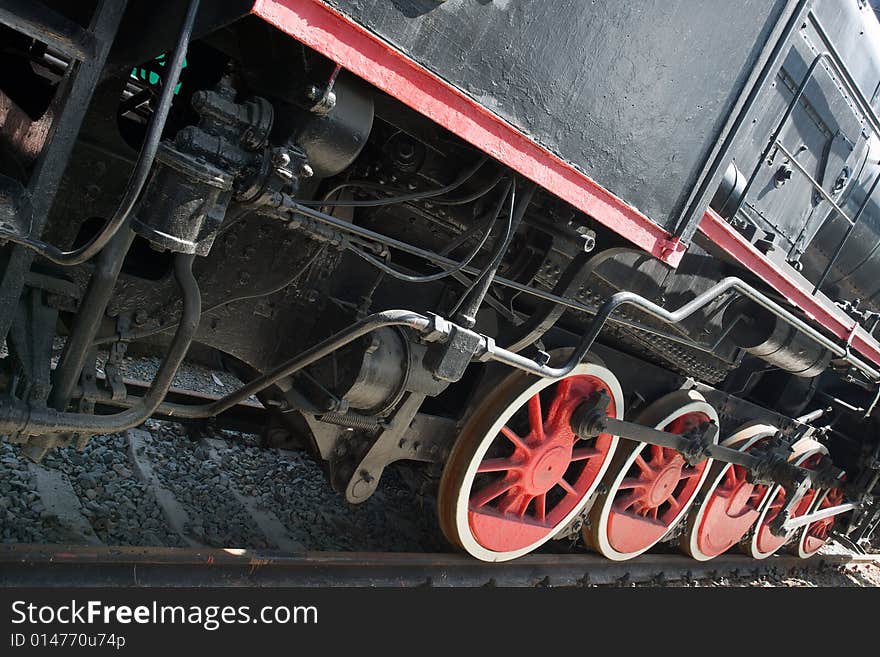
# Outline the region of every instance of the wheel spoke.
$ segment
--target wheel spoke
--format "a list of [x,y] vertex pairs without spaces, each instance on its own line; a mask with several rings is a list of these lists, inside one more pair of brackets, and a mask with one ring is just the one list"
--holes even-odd
[[677,511],[681,509],[681,503],[671,494],[666,500],[671,506],[674,511]]
[[502,513],[512,513],[521,517],[525,514],[525,510],[532,498],[529,495],[511,490],[506,493],[499,501],[497,508]]
[[535,515],[537,520],[542,521],[546,520],[546,493],[541,495],[540,495],[535,498]]
[[516,512],[519,517],[524,517],[531,502],[536,497],[531,495],[523,495],[521,499],[521,503],[519,508]]
[[529,420],[532,433],[541,442],[545,440],[540,396],[537,392],[534,396],[529,399],[528,406]]
[[568,494],[573,495],[579,495],[578,491],[571,486],[564,478],[560,478],[556,484],[565,490]]
[[488,485],[482,489],[472,493],[470,500],[472,506],[478,508],[484,506],[490,502],[511,489],[516,483],[516,478],[510,477],[506,477],[498,481]]
[[600,451],[594,448],[586,447],[577,448],[572,451],[572,456],[571,460],[572,462],[590,459],[600,455]]
[[629,478],[624,478],[618,486],[618,490],[625,490],[639,488],[646,486],[648,484],[643,480],[638,478],[632,477],[627,477]]
[[620,511],[626,511],[634,505],[642,498],[641,494],[635,493],[631,493],[621,499],[615,500],[614,505]]
[[737,485],[737,480],[736,475],[732,466],[726,470],[725,477],[725,481],[729,488],[733,488]]
[[654,471],[650,466],[644,459],[640,453],[635,458],[635,463],[644,474],[650,474]]
[[689,469],[682,469],[681,475],[679,479],[681,481],[693,478],[694,477],[699,476],[702,472],[693,467]]
[[525,450],[529,449],[527,445],[523,439],[512,430],[505,425],[501,429],[501,433],[509,440],[518,448]]
[[763,497],[765,491],[760,489],[763,487],[756,486],[752,491],[749,497],[749,501],[752,502],[756,501]]
[[482,461],[477,468],[477,473],[500,472],[502,471],[515,470],[519,468],[519,463],[507,458],[490,458]]
[[555,400],[563,401],[570,393],[573,381],[572,377],[567,377],[558,383],[556,390],[555,396]]
[[651,458],[650,459],[651,463],[662,463],[664,455],[662,446],[651,444],[650,447]]

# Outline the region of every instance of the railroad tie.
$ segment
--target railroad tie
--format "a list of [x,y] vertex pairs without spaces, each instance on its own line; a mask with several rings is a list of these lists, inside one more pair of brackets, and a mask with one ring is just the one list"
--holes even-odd
[[[242,506],[260,530],[269,543],[281,550],[288,552],[301,552],[305,550],[304,546],[290,537],[284,525],[272,511],[259,508],[256,498],[245,495],[230,482],[228,489],[235,500]],[[207,452],[209,458],[222,465],[222,457],[217,450],[217,445],[225,445],[222,441],[203,437],[199,440]]]
[[170,490],[163,486],[155,472],[145,453],[145,440],[150,437],[150,433],[139,429],[129,429],[125,433],[131,463],[137,476],[153,494],[170,528],[181,537],[186,544],[192,547],[205,547],[193,538],[187,530],[190,520],[189,515]]
[[48,513],[55,517],[63,528],[71,534],[71,538],[77,542],[93,545],[102,545],[101,541],[95,533],[90,523],[83,513],[78,496],[64,473],[59,471],[49,469],[38,464],[30,462],[27,466],[35,479],[38,494],[43,505]]

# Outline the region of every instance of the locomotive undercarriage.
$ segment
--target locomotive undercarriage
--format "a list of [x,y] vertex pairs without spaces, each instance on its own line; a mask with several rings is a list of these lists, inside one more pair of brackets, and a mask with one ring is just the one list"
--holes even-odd
[[[0,431],[37,460],[51,448],[137,425],[150,415],[197,423],[237,421],[239,404],[256,396],[270,443],[297,444],[325,463],[330,483],[353,504],[375,492],[385,468],[400,461],[420,464],[419,491],[436,497],[439,522],[450,541],[485,561],[515,558],[553,539],[582,536],[587,545],[613,559],[631,558],[660,542],[676,542],[693,557],[706,560],[737,544],[758,559],[788,544],[803,557],[818,551],[836,525],[842,539],[859,546],[878,524],[880,509],[871,495],[878,483],[880,450],[873,413],[880,373],[746,273],[694,244],[676,270],[627,245],[613,233],[412,111],[264,25],[247,19],[190,44],[192,22],[185,19],[176,49],[162,61],[140,62],[141,79],[125,71],[88,79],[74,58],[8,29],[9,79],[3,82],[2,215],[5,358],[0,361]],[[191,405],[167,397],[174,373],[184,358],[232,371],[245,384],[220,400]],[[48,108],[70,114],[82,100],[56,81],[79,81],[93,95],[81,127],[36,144],[41,113],[19,103],[42,84]],[[119,368],[126,353],[161,356],[160,373],[145,391],[125,382]],[[32,193],[52,156],[57,193]],[[96,8],[99,19],[112,22],[111,2]],[[29,130],[10,130],[13,115]]]

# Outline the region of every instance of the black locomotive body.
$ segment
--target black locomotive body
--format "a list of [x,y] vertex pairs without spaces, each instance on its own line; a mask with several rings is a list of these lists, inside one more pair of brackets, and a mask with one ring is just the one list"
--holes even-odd
[[[588,546],[613,559],[630,558],[661,542],[677,541],[694,558],[707,559],[738,544],[759,559],[786,545],[809,557],[836,531],[839,540],[862,546],[878,523],[880,347],[873,334],[880,317],[880,23],[861,0],[577,2],[434,0],[290,0],[27,2],[0,3],[0,307],[0,431],[36,460],[54,447],[133,427],[151,416],[259,429],[268,444],[306,448],[326,465],[330,483],[353,504],[369,498],[389,464],[405,465],[418,492],[436,498],[439,521],[449,541],[482,560],[512,559],[553,539],[582,534]],[[243,381],[240,391],[196,405],[169,391],[175,371],[187,360],[227,370]],[[140,387],[122,376],[125,355],[159,355],[157,376]]]

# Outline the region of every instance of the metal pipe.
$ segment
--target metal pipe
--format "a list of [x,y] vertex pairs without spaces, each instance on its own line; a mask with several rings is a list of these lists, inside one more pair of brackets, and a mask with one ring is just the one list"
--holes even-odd
[[[493,340],[484,336],[476,354],[477,360],[493,360],[545,378],[561,378],[568,375],[583,359],[593,345],[609,316],[621,305],[634,305],[663,321],[672,324],[680,322],[728,290],[736,290],[782,318],[837,355],[844,356],[845,351],[783,308],[739,279],[731,277],[723,280],[676,311],[669,311],[631,292],[618,292],[603,304],[584,336],[566,363],[559,367],[549,366],[496,346]],[[407,326],[422,333],[437,332],[441,324],[450,329],[452,325],[440,318],[430,319],[417,313],[404,310],[390,310],[372,315],[339,332],[303,353],[250,382],[238,391],[210,404],[194,407],[186,417],[206,417],[223,411],[313,363],[360,336],[383,326]],[[880,380],[880,375],[850,354],[849,359],[856,361],[868,375]]]
[[[301,210],[297,209],[283,208],[318,220],[330,226],[364,239],[397,249],[436,264],[452,267],[457,267],[460,263],[447,257],[386,236],[371,230],[350,224],[339,219],[303,205]],[[592,315],[597,312],[598,307],[589,305],[517,282],[500,276],[495,276],[493,283],[509,288],[536,298],[556,303],[567,308]],[[713,353],[716,347],[698,343],[685,336],[666,332],[655,327],[645,325],[637,321],[616,317],[608,320],[615,324],[654,335],[708,353]],[[95,346],[111,343],[121,339],[132,341],[145,338],[172,328],[172,326],[132,331],[122,338],[116,335],[100,337],[93,342]],[[451,276],[458,278],[462,271],[472,275],[478,275],[481,270],[472,266],[465,266]],[[459,281],[464,285],[472,284],[462,275]]]
[[340,331],[302,353],[249,382],[238,390],[214,402],[195,406],[181,406],[181,411],[177,414],[171,407],[168,414],[188,419],[212,417],[246,400],[251,396],[298,372],[358,338],[379,328],[393,326],[405,326],[420,332],[426,331],[431,324],[430,319],[420,314],[404,310],[389,310],[371,315]]
[[824,408],[817,409],[811,412],[794,419],[797,422],[803,424],[807,424],[823,417],[826,413],[830,412],[834,409],[830,407]]
[[7,240],[32,250],[42,257],[62,266],[72,266],[84,263],[100,252],[123,226],[128,223],[132,210],[142,191],[150,173],[172,103],[191,37],[200,0],[191,0],[179,32],[175,50],[166,70],[168,74],[132,174],[126,186],[122,199],[111,217],[98,234],[85,244],[73,250],[66,251],[37,239],[8,232],[0,232],[0,240]]
[[54,372],[52,390],[48,401],[49,405],[60,411],[65,410],[82,371],[96,335],[99,329],[111,298],[126,255],[135,235],[130,229],[126,228],[116,234],[100,255],[75,318],[71,333],[66,342],[58,364]]
[[851,228],[854,226],[855,220],[850,218],[827,191],[823,188],[819,182],[815,180],[809,172],[783,144],[778,140],[773,143],[788,159],[811,184],[820,194],[824,199],[830,203],[837,214],[844,218]]
[[510,193],[511,215],[506,235],[493,259],[477,280],[472,283],[465,296],[461,301],[461,306],[455,317],[455,321],[469,329],[476,325],[476,316],[491,286],[503,258],[522,220],[526,210],[534,195],[537,186],[532,183],[526,188],[518,202],[516,198],[516,187],[515,182]]
[[674,311],[667,310],[640,296],[628,291],[616,292],[601,306],[589,328],[567,362],[560,367],[538,366],[531,360],[490,345],[489,350],[493,352],[491,359],[550,378],[560,378],[566,376],[587,354],[611,314],[620,306],[631,305],[668,324],[677,324],[724,293],[733,289],[779,317],[837,356],[845,360],[864,373],[875,382],[880,381],[880,373],[858,358],[779,305],[738,278],[729,276]]
[[172,382],[174,375],[183,361],[198,327],[201,308],[201,297],[197,282],[191,271],[195,255],[179,253],[175,258],[174,268],[176,280],[181,289],[183,301],[183,313],[170,347],[150,387],[139,403],[122,412],[109,415],[95,415],[61,412],[54,409],[13,402],[0,408],[0,434],[13,434],[40,435],[56,433],[96,434],[117,432],[139,425],[153,414],[163,400]]
[[[278,209],[306,216],[339,230],[372,242],[376,242],[437,264],[453,267],[459,264],[457,261],[371,230],[347,222],[294,201],[288,197]],[[550,301],[577,311],[595,315],[598,308],[514,281],[501,276],[495,276],[494,283],[540,299]],[[621,318],[610,318],[613,323],[649,333],[709,353],[713,351],[711,347],[701,344],[683,336],[668,333],[654,327],[647,326],[638,322]],[[461,272],[473,275],[479,275],[480,271],[477,267],[467,266],[461,268]],[[100,341],[107,342],[107,338]]]
[[[610,316],[619,305],[633,305],[668,324],[676,324],[727,291],[734,290],[755,301],[760,305],[783,319],[837,356],[844,359],[876,381],[880,381],[880,373],[859,358],[849,353],[848,349],[840,346],[738,278],[732,277],[726,278],[702,293],[673,313],[640,296],[625,291],[619,292],[611,297],[598,309],[592,309],[557,296],[496,276],[495,282],[513,289],[561,303],[569,307],[594,314],[596,318],[586,336],[593,334],[586,349],[579,356],[584,356],[606,322],[610,320]],[[283,194],[279,201],[279,209],[304,215],[338,229],[442,264],[455,265],[455,261],[361,227],[353,225],[334,217],[295,202]],[[528,369],[527,359],[521,357],[508,364],[521,369]],[[475,269],[468,267],[461,270],[469,273],[479,273]],[[537,374],[556,378],[553,374]]]
[[838,515],[855,509],[861,506],[856,502],[850,502],[818,510],[812,513],[791,518],[784,523],[783,527],[786,532],[791,531],[820,520]]
[[[728,277],[674,311],[669,311],[634,293],[626,291],[614,294],[602,305],[584,336],[567,361],[560,368],[544,364],[496,346],[491,338],[482,335],[473,357],[481,361],[496,361],[545,378],[561,378],[567,376],[586,356],[611,314],[621,305],[632,305],[668,324],[677,324],[727,291],[734,290],[775,314],[839,357],[843,358],[875,380],[880,380],[880,374],[865,363],[738,278]],[[407,326],[419,332],[428,342],[448,339],[454,325],[439,317],[429,318],[414,312],[403,310],[389,310],[372,315],[335,334],[302,354],[280,365],[218,401],[193,408],[189,417],[203,417],[220,413],[326,356],[357,338],[379,328],[387,326]],[[24,427],[40,425],[50,432],[90,432],[81,425],[77,428],[56,429],[52,423],[58,423],[57,412],[53,415],[37,408],[21,417],[22,407],[11,405],[0,410],[0,433],[14,433],[22,431]],[[72,423],[95,416],[67,414],[67,420]],[[95,433],[109,430],[103,426]]]

